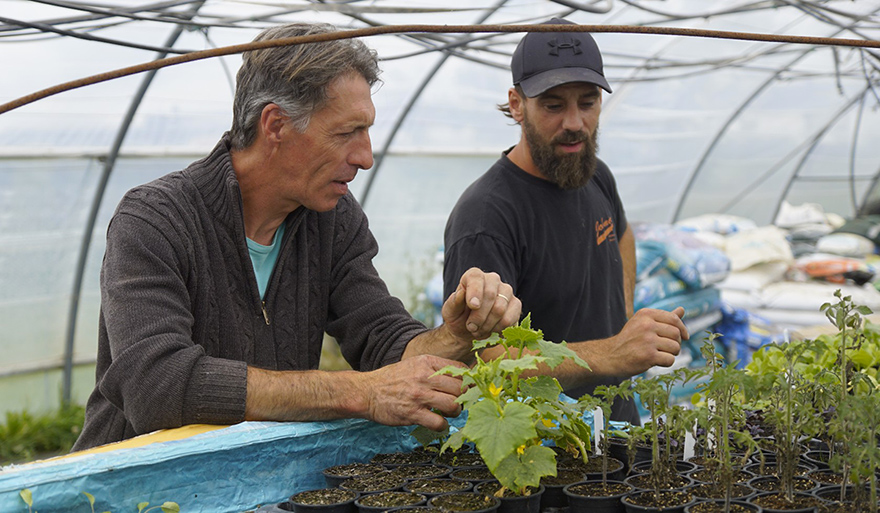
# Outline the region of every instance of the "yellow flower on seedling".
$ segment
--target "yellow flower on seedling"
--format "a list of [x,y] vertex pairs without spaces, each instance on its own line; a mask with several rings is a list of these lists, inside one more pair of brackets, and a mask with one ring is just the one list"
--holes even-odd
[[524,452],[526,447],[525,443],[517,448],[517,453],[520,455],[524,454]]
[[501,392],[503,388],[497,386],[493,383],[492,382],[489,386],[489,391],[493,397],[497,398]]
[[553,428],[555,425],[553,421],[549,419],[545,418],[542,418],[542,422],[545,427],[549,428]]

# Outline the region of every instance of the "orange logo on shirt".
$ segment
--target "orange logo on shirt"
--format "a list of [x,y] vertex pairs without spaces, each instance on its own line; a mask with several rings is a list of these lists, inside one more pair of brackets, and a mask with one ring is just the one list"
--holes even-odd
[[596,237],[597,246],[599,246],[607,240],[615,240],[614,227],[613,221],[610,217],[595,223]]

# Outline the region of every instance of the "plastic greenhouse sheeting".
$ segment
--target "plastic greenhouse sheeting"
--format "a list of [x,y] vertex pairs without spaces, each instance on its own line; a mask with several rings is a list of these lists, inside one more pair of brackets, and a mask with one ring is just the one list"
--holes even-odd
[[[880,166],[880,128],[878,50],[869,48],[611,32],[593,34],[604,55],[606,75],[614,91],[603,99],[599,155],[612,169],[630,221],[668,223],[710,212],[742,216],[764,225],[772,222],[783,201],[796,205],[810,202],[847,218],[880,200],[876,184]],[[205,154],[230,125],[233,84],[240,57],[234,55],[163,68],[149,82],[140,74],[63,92],[0,114],[0,369],[0,411],[55,408],[62,390],[62,368],[69,362],[72,399],[82,403],[94,385],[99,270],[107,221],[122,193],[130,187],[182,167]],[[264,27],[291,21],[326,21],[344,29],[407,24],[534,24],[559,15],[581,24],[694,29],[876,41],[880,32],[880,0],[662,0],[509,0],[315,1],[226,0],[139,4],[129,0],[112,0],[100,3],[0,0],[0,104],[62,83],[154,60],[160,51],[170,55],[248,42]],[[363,204],[381,249],[374,263],[391,290],[410,306],[436,269],[435,259],[448,213],[463,189],[519,138],[519,130],[495,108],[508,99],[510,56],[522,33],[451,34],[395,34],[364,38],[381,58],[383,84],[373,92],[378,118],[371,130],[376,164],[353,182],[352,191]]]
[[[75,453],[66,457],[7,468],[0,472],[0,512],[28,511],[19,493],[24,488],[32,492],[34,510],[60,513],[89,511],[88,503],[83,491],[96,497],[95,511],[134,511],[137,504],[148,501],[153,506],[169,501],[178,503],[183,512],[240,512],[264,504],[279,502],[300,491],[328,487],[320,471],[333,465],[368,461],[377,453],[412,450],[418,444],[409,434],[413,427],[389,427],[362,420],[342,420],[330,422],[299,423],[247,422],[171,441],[160,441],[143,446],[98,452]],[[101,449],[114,449],[112,444]],[[156,434],[167,436],[170,431]]]

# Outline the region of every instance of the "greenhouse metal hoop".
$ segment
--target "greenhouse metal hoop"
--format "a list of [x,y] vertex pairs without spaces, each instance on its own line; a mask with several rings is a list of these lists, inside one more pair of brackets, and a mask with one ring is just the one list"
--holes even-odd
[[[150,72],[139,89],[138,96],[142,97],[154,73],[162,68],[180,64],[267,48],[391,34],[446,33],[508,33],[531,32],[570,32],[621,33],[697,37],[774,43],[871,48],[880,48],[880,41],[865,39],[846,39],[840,38],[784,35],[669,27],[656,27],[625,25],[555,25],[539,24],[483,25],[431,25],[407,24],[403,25],[389,25],[254,42],[186,53],[181,55],[158,58],[148,62],[66,82],[33,93],[4,104],[0,104],[0,114],[4,113],[66,91],[144,72]],[[86,250],[81,252],[72,302],[64,357],[63,402],[70,402],[73,343],[79,292],[81,285]],[[137,97],[128,111],[124,125],[129,124],[139,101]],[[170,47],[180,34],[176,30],[165,45]],[[116,154],[123,141],[117,137],[112,154]],[[189,12],[193,16],[204,2],[197,2],[196,7]],[[113,163],[108,161],[105,165],[105,182],[109,167],[113,168]]]
[[766,42],[873,48],[880,48],[880,41],[873,40],[851,39],[783,35],[670,27],[652,27],[625,25],[582,25],[578,24],[564,25],[549,24],[507,25],[430,25],[409,24],[372,27],[253,42],[199,51],[152,61],[63,83],[25,96],[4,104],[0,105],[0,115],[7,112],[50,96],[74,89],[139,73],[199,60],[273,47],[331,41],[336,40],[389,34],[412,33],[506,33],[531,32],[568,32],[623,33],[696,37]]

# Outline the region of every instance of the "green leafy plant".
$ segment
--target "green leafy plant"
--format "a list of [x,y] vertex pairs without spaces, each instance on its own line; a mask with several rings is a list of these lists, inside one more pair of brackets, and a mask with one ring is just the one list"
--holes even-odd
[[799,444],[801,439],[813,437],[823,429],[824,425],[821,417],[815,414],[815,406],[812,400],[815,396],[814,382],[806,378],[798,369],[804,357],[816,350],[810,341],[787,343],[765,347],[763,351],[768,357],[783,365],[780,372],[753,374],[750,390],[746,390],[746,395],[762,408],[765,414],[765,419],[773,428],[773,443],[781,491],[787,501],[792,502],[795,496],[794,479],[801,450]]
[[467,413],[467,420],[463,428],[449,436],[442,449],[458,449],[467,441],[473,442],[491,472],[503,486],[519,494],[527,494],[529,488],[539,486],[542,476],[556,476],[555,451],[542,442],[549,441],[587,462],[592,431],[583,419],[583,410],[592,408],[596,401],[588,395],[577,402],[568,402],[561,397],[562,388],[556,379],[547,375],[524,376],[525,371],[536,370],[541,363],[553,369],[567,359],[585,368],[590,367],[563,343],[546,342],[541,331],[532,329],[529,315],[520,324],[504,329],[501,335],[473,343],[476,352],[492,346],[501,346],[505,353],[500,357],[485,361],[478,355],[472,368],[447,367],[437,372],[461,377],[467,390],[457,399]]
[[[692,398],[692,402],[699,403],[704,400],[702,408],[695,408],[697,422],[704,430],[704,466],[715,473],[715,483],[724,490],[724,511],[729,511],[736,467],[744,465],[753,451],[759,451],[758,445],[745,427],[746,413],[742,401],[743,390],[748,387],[749,376],[734,366],[724,365],[723,356],[716,351],[715,340],[722,335],[713,332],[706,338],[700,352],[706,361],[705,372],[708,376],[708,380],[698,386],[698,391]],[[742,452],[741,458],[734,457],[734,446]]]
[[602,480],[603,486],[607,486],[608,463],[611,443],[611,439],[616,436],[619,437],[625,436],[625,432],[619,429],[614,428],[610,420],[613,402],[618,398],[629,399],[633,396],[632,380],[627,380],[618,385],[600,385],[596,387],[593,392],[594,397],[599,398],[598,406],[602,409],[604,424],[598,445],[600,449],[602,465]]
[[[138,513],[147,513],[153,510],[160,509],[164,513],[180,513],[180,506],[174,502],[167,501],[160,505],[149,507],[149,502],[142,502],[137,505]],[[33,495],[30,489],[23,489],[18,493],[28,507],[28,513],[36,513],[33,509]],[[87,499],[90,507],[91,513],[95,513],[95,497],[91,494],[87,492],[81,492]],[[109,510],[103,513],[111,513]]]
[[0,424],[0,465],[32,460],[38,457],[52,456],[68,452],[78,437],[84,421],[84,407],[73,404],[60,406],[57,410],[43,414],[34,414],[26,410],[19,412],[6,412],[4,424]]
[[638,379],[634,381],[634,392],[638,394],[641,401],[650,414],[650,420],[639,430],[630,430],[643,436],[650,442],[652,458],[651,469],[647,472],[656,496],[659,496],[662,489],[668,489],[674,486],[670,482],[671,477],[677,475],[675,463],[689,425],[692,424],[693,412],[681,406],[669,404],[673,387],[678,383],[684,384],[698,375],[685,367],[650,379]]

